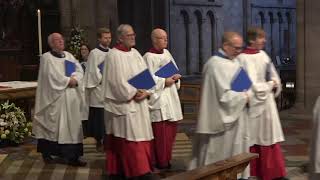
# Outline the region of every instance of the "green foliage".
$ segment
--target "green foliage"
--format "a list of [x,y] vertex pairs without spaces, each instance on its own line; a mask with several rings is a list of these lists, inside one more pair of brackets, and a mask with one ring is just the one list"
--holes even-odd
[[71,30],[70,38],[67,44],[68,51],[74,55],[75,57],[75,58],[79,59],[80,51],[80,45],[84,43],[85,41],[85,35],[84,30],[78,27],[76,27],[72,29]]

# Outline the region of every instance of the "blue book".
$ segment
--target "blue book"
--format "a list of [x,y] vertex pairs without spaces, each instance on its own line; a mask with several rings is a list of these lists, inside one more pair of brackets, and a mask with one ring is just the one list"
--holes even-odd
[[104,62],[103,62],[99,64],[98,67],[100,71],[101,75],[103,72],[104,66]]
[[173,76],[173,75],[178,73],[179,71],[176,66],[171,60],[170,62],[163,66],[157,71],[156,70],[155,75],[159,77],[166,78]]
[[234,91],[238,92],[242,92],[249,89],[251,87],[252,83],[252,82],[249,77],[246,71],[241,67],[238,73],[237,72],[231,84],[231,89]]
[[74,63],[70,61],[66,60],[64,61],[65,67],[65,75],[68,77],[70,77],[72,73],[76,71],[76,67],[75,63]]
[[155,82],[149,70],[150,69],[146,69],[129,80],[128,79],[128,83],[132,85],[134,87],[138,89],[151,89],[155,84]]

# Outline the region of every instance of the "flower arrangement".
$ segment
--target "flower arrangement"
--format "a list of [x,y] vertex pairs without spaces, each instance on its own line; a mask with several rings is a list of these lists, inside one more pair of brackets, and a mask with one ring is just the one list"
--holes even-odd
[[25,138],[31,136],[32,123],[29,121],[27,121],[24,112],[18,107],[16,107],[14,103],[9,103],[9,101],[6,102],[1,104],[0,105],[0,143],[9,142],[18,144],[23,142]]
[[69,39],[67,47],[68,47],[68,51],[71,53],[78,59],[80,57],[78,57],[80,53],[80,46],[85,40],[84,30],[78,27],[74,27],[76,28],[71,29],[71,32],[70,39]]

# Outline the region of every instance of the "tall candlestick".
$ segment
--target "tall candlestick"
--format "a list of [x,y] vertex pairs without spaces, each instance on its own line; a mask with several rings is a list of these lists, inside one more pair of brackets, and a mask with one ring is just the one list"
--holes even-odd
[[42,53],[42,43],[41,28],[41,14],[40,9],[37,10],[38,24],[38,38],[39,50],[39,54],[41,57]]

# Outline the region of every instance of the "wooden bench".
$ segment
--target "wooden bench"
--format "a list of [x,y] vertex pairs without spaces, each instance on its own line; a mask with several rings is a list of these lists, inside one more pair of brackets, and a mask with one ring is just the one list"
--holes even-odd
[[222,161],[217,162],[212,164],[182,173],[169,177],[165,178],[165,180],[236,180],[237,178],[237,174],[243,172],[251,160],[252,160],[258,157],[258,155],[257,154],[249,153],[243,153],[238,155],[237,155]]

